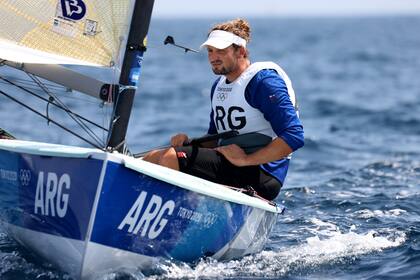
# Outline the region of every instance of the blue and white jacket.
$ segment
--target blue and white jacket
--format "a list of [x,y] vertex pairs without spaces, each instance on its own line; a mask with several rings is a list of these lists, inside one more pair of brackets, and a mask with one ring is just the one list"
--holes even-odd
[[[290,80],[285,72],[276,64],[272,62],[259,62],[251,64],[234,82],[227,82],[225,75],[218,78],[212,86],[211,97],[212,109],[208,134],[214,134],[235,129],[239,132],[239,136],[220,143],[220,145],[235,143],[242,147],[248,153],[268,144],[275,138],[279,137],[285,141],[293,151],[303,146],[304,142],[303,128],[299,120],[296,103],[296,97]],[[287,173],[290,156],[279,160],[260,165],[261,168],[283,183]]]

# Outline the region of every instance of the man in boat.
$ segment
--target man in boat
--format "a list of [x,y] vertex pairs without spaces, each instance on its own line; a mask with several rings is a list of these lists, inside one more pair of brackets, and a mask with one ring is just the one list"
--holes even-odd
[[250,40],[250,26],[244,19],[238,19],[227,22],[218,24],[213,27],[201,47],[206,47],[210,64],[214,73],[221,76],[213,83],[211,91],[211,100],[212,108],[208,133],[210,135],[232,130],[238,131],[240,135],[230,138],[203,144],[198,147],[194,145],[184,145],[189,142],[188,135],[181,133],[171,137],[171,148],[153,151],[145,156],[144,160],[158,164],[218,183],[230,186],[255,190],[258,195],[272,201],[278,194],[286,176],[289,164],[291,153],[304,145],[303,128],[298,117],[294,91],[287,75],[278,65],[272,62],[263,62],[251,63],[246,45]]

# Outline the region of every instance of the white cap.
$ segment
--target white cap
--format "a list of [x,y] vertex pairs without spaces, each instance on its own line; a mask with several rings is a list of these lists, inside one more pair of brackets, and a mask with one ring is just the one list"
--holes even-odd
[[214,47],[218,49],[224,49],[228,47],[233,44],[240,46],[246,47],[246,40],[230,32],[219,30],[214,30],[209,34],[208,39],[199,47],[201,48],[205,46],[210,46]]

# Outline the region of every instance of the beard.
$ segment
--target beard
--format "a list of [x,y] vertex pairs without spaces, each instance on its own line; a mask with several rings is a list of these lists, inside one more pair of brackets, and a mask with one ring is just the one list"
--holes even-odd
[[215,61],[220,64],[215,66],[212,65],[212,70],[214,74],[219,75],[227,75],[234,71],[235,70],[237,66],[237,62],[235,61],[225,61],[224,63],[221,61]]
[[229,71],[224,67],[223,67],[219,69],[213,68],[212,69],[213,73],[217,75],[226,75],[231,71]]
[[213,67],[212,68],[213,73],[217,75],[226,75],[232,72],[234,68],[233,66],[229,67],[223,66],[221,68],[217,68]]

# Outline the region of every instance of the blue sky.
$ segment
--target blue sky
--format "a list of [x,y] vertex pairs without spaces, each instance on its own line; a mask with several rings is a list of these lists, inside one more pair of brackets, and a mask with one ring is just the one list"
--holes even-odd
[[416,14],[420,15],[420,0],[256,0],[254,1],[248,0],[155,0],[154,17],[222,17],[231,16],[235,17],[244,16],[250,17],[277,16],[332,16],[371,15],[394,14]]

